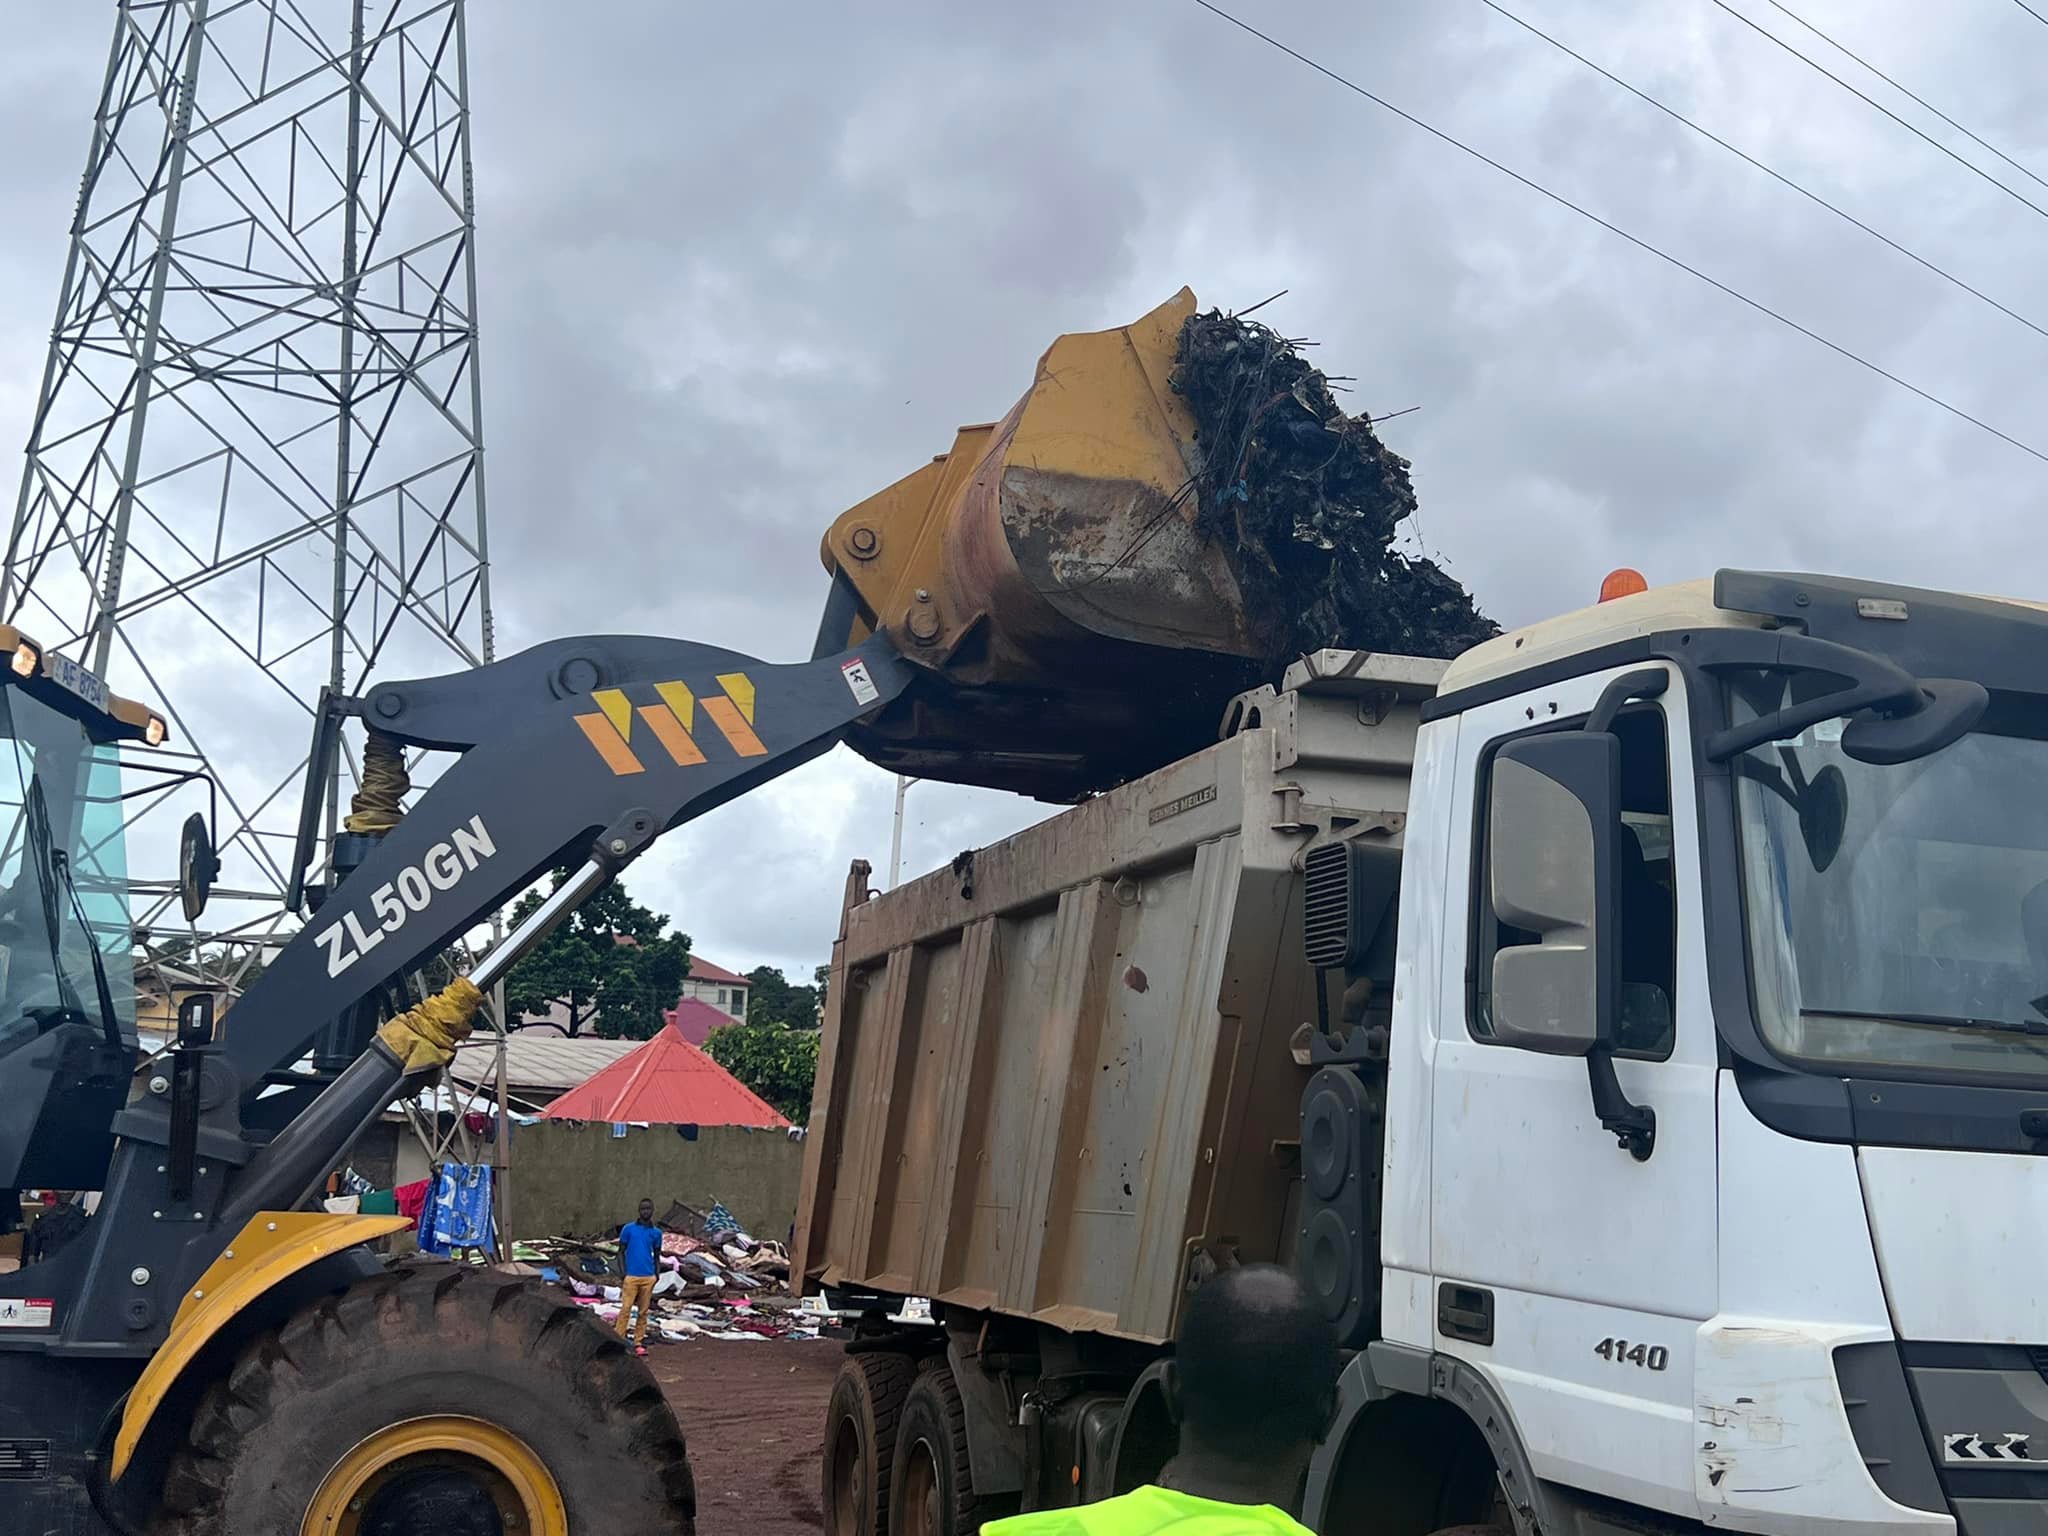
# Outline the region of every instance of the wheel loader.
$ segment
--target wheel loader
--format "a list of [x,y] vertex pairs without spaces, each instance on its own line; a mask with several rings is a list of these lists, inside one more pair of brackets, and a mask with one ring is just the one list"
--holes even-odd
[[[407,1224],[397,1217],[327,1214],[315,1197],[361,1130],[449,1062],[485,992],[564,917],[667,831],[846,741],[886,768],[1072,800],[1173,759],[1211,735],[1222,702],[1269,663],[1257,581],[1198,524],[1199,432],[1170,378],[1194,297],[1185,291],[1132,326],[1056,340],[1015,409],[835,521],[822,545],[830,589],[811,659],[779,666],[709,645],[648,636],[556,639],[479,669],[320,700],[286,902],[304,923],[227,1013],[202,993],[181,1003],[174,1040],[145,1062],[137,1041],[121,808],[123,761],[166,739],[164,720],[26,634],[0,628],[0,737],[13,826],[0,867],[0,1188],[98,1191],[91,1215],[48,1225],[39,1261],[0,1276],[0,1532],[284,1536],[691,1531],[695,1504],[683,1435],[647,1369],[564,1297],[487,1267],[384,1262],[367,1246]],[[429,998],[408,981],[549,870],[565,870],[552,895],[464,977]],[[337,750],[350,731],[363,732],[364,784],[318,860]],[[196,918],[213,874],[212,833],[198,815],[184,831],[179,895]],[[407,753],[447,754],[444,771],[408,808]]]

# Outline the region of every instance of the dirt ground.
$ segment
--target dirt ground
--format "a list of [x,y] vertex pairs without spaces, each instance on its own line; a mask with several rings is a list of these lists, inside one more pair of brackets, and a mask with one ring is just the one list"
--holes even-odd
[[698,1493],[698,1528],[702,1536],[744,1532],[749,1536],[806,1536],[821,1530],[820,1471],[823,1426],[830,1390],[843,1356],[840,1344],[828,1341],[773,1340],[750,1343],[699,1340],[650,1348],[649,1364],[677,1413],[687,1442]]

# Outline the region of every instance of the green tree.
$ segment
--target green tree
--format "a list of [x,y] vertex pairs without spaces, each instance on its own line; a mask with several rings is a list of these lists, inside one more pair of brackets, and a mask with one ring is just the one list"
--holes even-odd
[[814,984],[816,994],[819,1020],[822,1025],[825,1013],[831,967],[827,962],[816,967],[814,971]]
[[820,993],[816,987],[791,984],[778,967],[760,966],[746,974],[750,985],[747,1009],[747,1022],[782,1024],[794,1029],[815,1029],[819,1023]]
[[[647,1039],[661,1030],[664,1011],[674,1007],[689,968],[690,940],[686,934],[668,932],[669,918],[636,903],[616,879],[592,896],[510,971],[506,979],[506,1007],[512,1018],[544,1013],[557,1003],[566,1008],[568,1033],[573,1037],[586,1031],[605,1038]],[[515,924],[540,905],[544,895],[537,890],[522,898],[513,911]],[[559,871],[551,879],[550,890],[564,877]]]
[[791,1029],[780,1024],[749,1021],[715,1028],[709,1035],[705,1048],[712,1058],[792,1122],[800,1124],[807,1122],[817,1065],[820,1035],[813,1029]]

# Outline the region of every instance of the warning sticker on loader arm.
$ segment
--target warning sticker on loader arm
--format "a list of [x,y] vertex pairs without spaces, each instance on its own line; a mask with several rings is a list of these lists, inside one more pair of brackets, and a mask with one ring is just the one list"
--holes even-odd
[[53,1299],[0,1298],[0,1327],[23,1328],[47,1328],[53,1326],[54,1304]]
[[873,682],[871,675],[864,660],[857,658],[842,664],[842,673],[852,695],[857,703],[863,706],[874,704],[879,700],[879,691]]

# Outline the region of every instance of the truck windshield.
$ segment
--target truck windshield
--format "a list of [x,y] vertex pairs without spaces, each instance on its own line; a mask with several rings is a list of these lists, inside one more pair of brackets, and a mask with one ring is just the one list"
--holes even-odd
[[[1758,1021],[1771,1044],[1786,1055],[1826,1065],[1853,1063],[1944,1072],[2048,1077],[2048,742],[2036,735],[1982,728],[1932,756],[1892,767],[1859,763],[1841,751],[1839,719],[1789,741],[1759,747],[1736,760],[1744,884]],[[2020,710],[2003,707],[1985,723],[2011,726]]]
[[99,990],[88,945],[98,947],[118,1025],[133,1033],[135,996],[118,765],[113,747],[96,747],[75,720],[14,687],[0,687],[0,952],[0,1049],[69,1015],[100,1026]]

